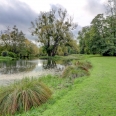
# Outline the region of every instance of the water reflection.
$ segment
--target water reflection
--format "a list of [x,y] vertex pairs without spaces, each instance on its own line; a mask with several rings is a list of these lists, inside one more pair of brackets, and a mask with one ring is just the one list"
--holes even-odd
[[0,62],[0,85],[7,85],[15,81],[16,80],[23,79],[21,78],[28,77],[39,77],[43,75],[47,75],[49,74],[54,75],[58,75],[62,74],[63,68],[64,70],[65,66],[62,61],[55,61],[50,59],[46,60],[43,60],[38,59],[34,60],[21,60],[5,62],[6,61]]
[[38,72],[48,70],[54,69],[54,71],[61,71],[63,70],[65,66],[62,64],[58,62],[55,62],[57,61],[51,59],[45,60],[35,59],[37,60],[24,60],[10,61],[6,61],[0,62],[0,75],[7,74],[7,75],[10,74],[15,74],[23,72],[25,73],[26,72]]
[[58,72],[58,71],[62,71],[63,70],[65,66],[61,63],[59,63],[56,61],[52,59],[47,59],[47,60],[43,62],[43,68],[46,69],[53,69]]
[[28,71],[30,71],[34,69],[36,65],[36,63],[29,62],[26,60],[19,60],[17,61],[6,61],[0,62],[0,74],[11,74],[23,72]]
[[56,68],[57,67],[56,63],[57,62],[51,59],[47,59],[49,60],[43,62],[43,68],[45,69],[49,69]]

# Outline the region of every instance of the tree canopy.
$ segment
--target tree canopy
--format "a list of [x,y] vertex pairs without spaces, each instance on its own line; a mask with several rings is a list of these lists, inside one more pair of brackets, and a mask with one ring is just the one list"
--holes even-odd
[[1,40],[0,45],[1,43],[0,47],[0,51],[1,53],[5,51],[8,52],[16,54],[17,58],[18,56],[19,55],[28,55],[26,54],[30,55],[33,54],[34,56],[38,54],[38,47],[30,41],[29,40],[25,38],[25,36],[23,32],[18,30],[19,29],[15,26],[11,29],[10,30],[9,26],[5,32],[1,32],[0,37],[0,42]]
[[67,43],[71,42],[72,40],[73,42],[73,35],[72,30],[74,30],[77,26],[77,24],[73,23],[73,19],[69,16],[68,17],[67,11],[60,8],[56,10],[53,10],[53,9],[48,12],[41,12],[37,19],[36,18],[35,22],[32,22],[31,32],[33,36],[34,35],[38,37],[38,43],[39,41],[45,50],[48,56],[53,56],[57,54],[58,47],[59,47],[63,45],[68,45]]
[[91,21],[91,25],[89,26],[83,27],[81,31],[79,31],[78,36],[79,34],[78,38],[80,41],[80,53],[93,54],[98,54],[112,56],[116,56],[116,5],[115,0],[110,0],[108,1],[108,5],[107,7],[108,11],[107,15],[101,14],[99,14]]

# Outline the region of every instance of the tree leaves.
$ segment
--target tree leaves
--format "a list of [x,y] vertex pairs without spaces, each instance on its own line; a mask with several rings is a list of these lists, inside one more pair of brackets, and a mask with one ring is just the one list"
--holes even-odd
[[115,42],[116,38],[116,29],[115,31],[116,26],[114,22],[116,22],[116,19],[110,16],[105,17],[103,14],[99,14],[92,20],[91,25],[91,26],[84,27],[81,29],[83,30],[78,33],[79,34],[78,39],[80,39],[80,51],[81,53],[94,54],[109,55],[114,56],[112,55],[116,55],[116,46]]
[[32,22],[32,24],[31,33],[38,37],[39,42],[41,42],[45,48],[48,55],[49,56],[53,56],[55,55],[58,48],[58,45],[59,47],[62,43],[64,44],[68,42],[68,41],[73,39],[72,38],[71,30],[75,29],[76,25],[77,24],[72,23],[72,21],[70,17],[68,17],[67,12],[66,10],[62,10],[60,7],[58,10],[53,10],[53,9],[48,12],[41,12],[41,13],[38,18],[37,20],[36,18],[35,22]]

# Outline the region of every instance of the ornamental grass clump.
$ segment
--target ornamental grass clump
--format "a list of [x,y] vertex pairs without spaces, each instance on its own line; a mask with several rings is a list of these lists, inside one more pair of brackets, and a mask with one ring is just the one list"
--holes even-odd
[[69,77],[70,78],[74,78],[81,77],[87,75],[89,75],[89,69],[93,66],[89,63],[91,62],[79,62],[79,61],[74,64],[74,65],[66,67],[67,68],[63,71],[62,76],[64,78]]
[[41,104],[46,102],[51,96],[52,93],[50,89],[45,85],[37,79],[33,78],[32,79],[26,78],[23,79],[12,84],[8,86],[2,87],[2,89],[0,89],[0,114],[4,116],[5,115],[9,114],[10,115],[17,113],[15,112],[20,112],[29,110],[30,108],[35,107],[41,105]]

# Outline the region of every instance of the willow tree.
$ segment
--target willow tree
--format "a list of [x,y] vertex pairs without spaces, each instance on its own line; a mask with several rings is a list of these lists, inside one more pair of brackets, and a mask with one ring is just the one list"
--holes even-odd
[[76,28],[77,26],[77,24],[73,23],[73,19],[69,16],[68,17],[67,11],[59,8],[58,10],[53,10],[53,9],[48,12],[41,12],[37,19],[36,18],[35,22],[31,22],[32,25],[31,30],[32,35],[34,35],[38,37],[38,43],[39,41],[44,48],[48,55],[49,56],[55,56],[55,55],[57,52],[58,46],[64,45],[71,40],[72,40],[73,36],[72,30]]

